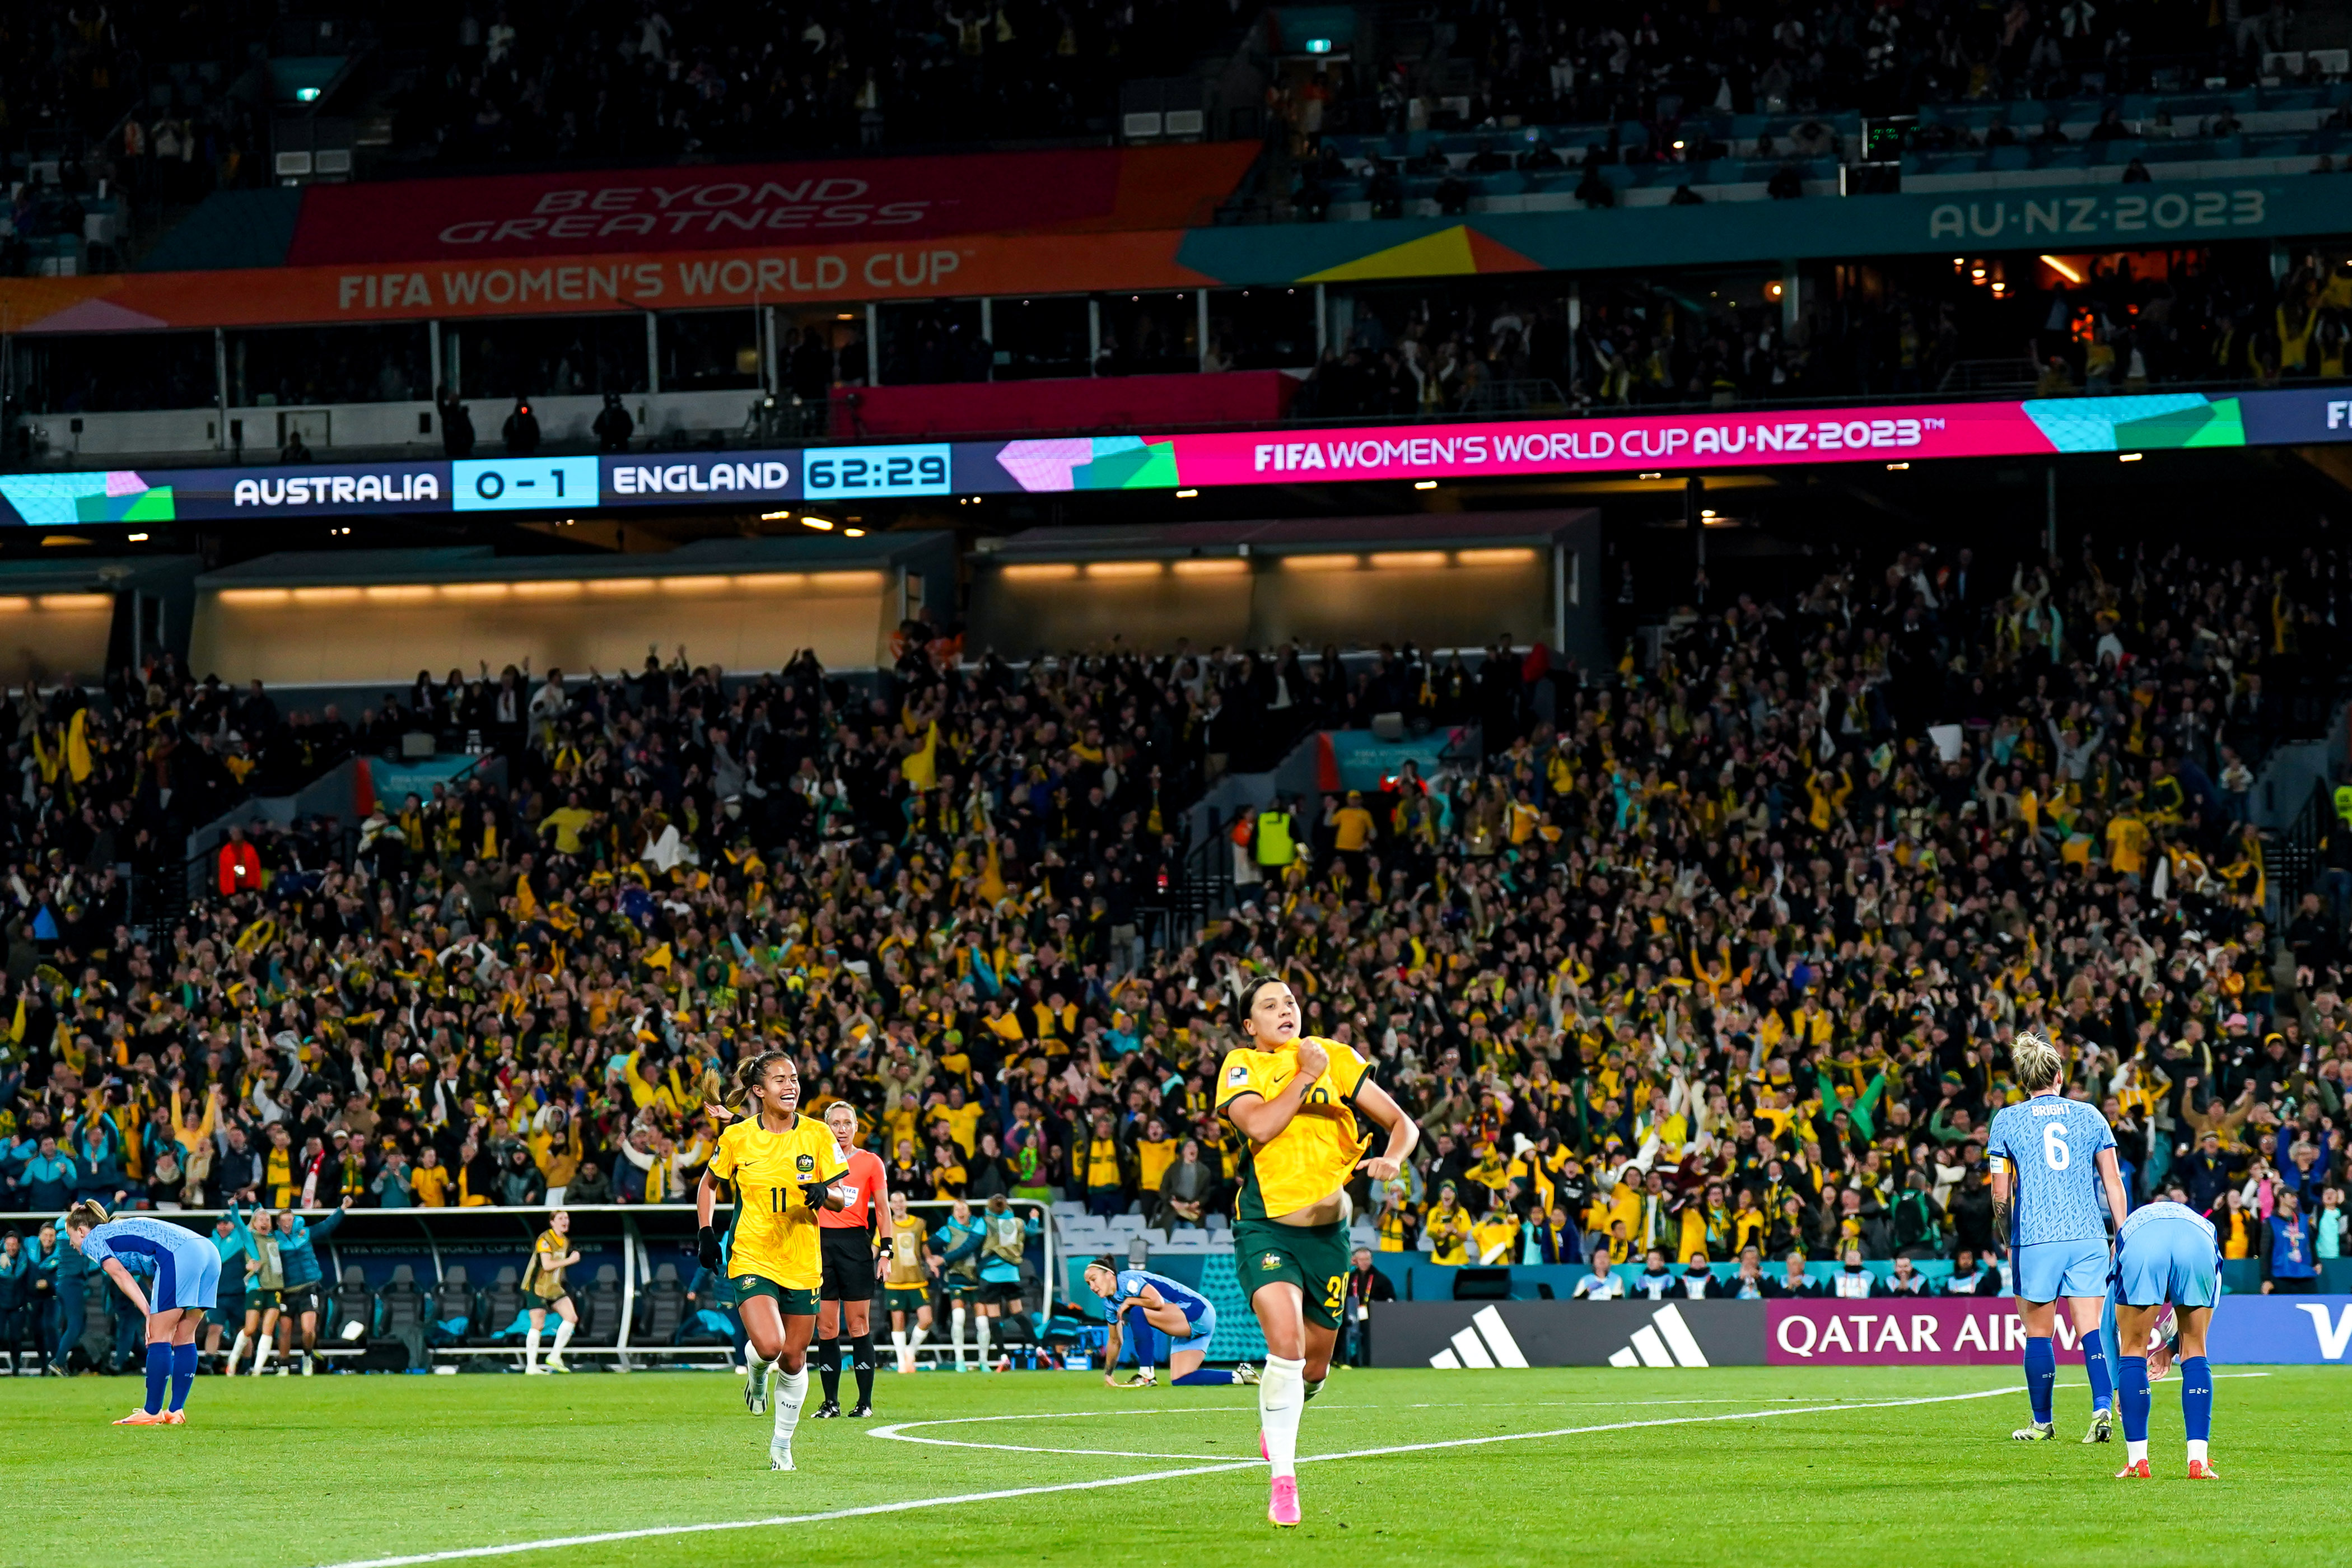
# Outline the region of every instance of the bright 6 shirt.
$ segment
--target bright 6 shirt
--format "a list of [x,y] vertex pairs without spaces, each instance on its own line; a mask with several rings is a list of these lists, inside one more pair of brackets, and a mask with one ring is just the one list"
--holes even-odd
[[2012,1180],[2011,1244],[2018,1247],[2104,1237],[2106,1230],[2106,1206],[2098,1173],[2097,1154],[2116,1146],[2110,1127],[2094,1105],[2055,1095],[2041,1095],[2000,1110],[1993,1118],[1987,1151],[1996,1171],[2006,1168]]

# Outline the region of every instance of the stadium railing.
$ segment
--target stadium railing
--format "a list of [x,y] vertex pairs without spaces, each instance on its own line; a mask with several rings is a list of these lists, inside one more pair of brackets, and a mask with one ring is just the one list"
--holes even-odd
[[[486,1321],[503,1268],[520,1275],[553,1208],[476,1205],[467,1207],[355,1208],[318,1247],[321,1295],[333,1296],[349,1268],[361,1268],[371,1301],[371,1329],[352,1342],[337,1339],[330,1313],[322,1312],[317,1353],[331,1362],[365,1360],[372,1351],[400,1342],[374,1329],[383,1321],[382,1304],[399,1268],[411,1270],[417,1306],[425,1310],[423,1359],[431,1370],[454,1371],[469,1360],[519,1361],[528,1352],[520,1318]],[[567,1360],[609,1360],[616,1372],[668,1364],[726,1366],[733,1361],[732,1338],[686,1342],[690,1315],[664,1343],[646,1339],[648,1295],[660,1286],[661,1266],[674,1266],[676,1289],[683,1292],[696,1272],[696,1210],[692,1204],[563,1205],[582,1261],[567,1272],[566,1283],[577,1305],[587,1300],[603,1268],[613,1268],[619,1294],[612,1322],[593,1311],[564,1353]],[[1059,1245],[1047,1204],[1016,1199],[1012,1211],[1041,1222],[1034,1279],[1024,1277],[1024,1307],[1049,1313],[1059,1278],[1055,1261]],[[429,1313],[454,1266],[463,1266],[472,1299],[467,1324],[459,1334],[441,1334]],[[116,1309],[113,1289],[102,1276],[85,1281],[86,1341]],[[156,1208],[129,1211],[177,1223],[208,1237],[221,1209]],[[13,1229],[28,1238],[58,1215],[0,1213],[0,1235]],[[926,1217],[951,1210],[952,1201],[920,1199],[908,1205]],[[955,1354],[959,1347],[946,1341],[924,1346],[936,1366]],[[333,1211],[315,1208],[292,1210],[313,1223]],[[551,1345],[552,1324],[541,1348]]]

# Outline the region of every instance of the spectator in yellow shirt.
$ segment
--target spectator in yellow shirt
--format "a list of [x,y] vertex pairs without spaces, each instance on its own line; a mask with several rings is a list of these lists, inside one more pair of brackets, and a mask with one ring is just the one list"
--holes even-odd
[[1349,790],[1344,806],[1327,799],[1324,825],[1329,829],[1336,856],[1351,889],[1360,889],[1369,871],[1369,855],[1373,843],[1375,829],[1373,816],[1363,806],[1361,791]]
[[1486,1266],[1507,1266],[1517,1261],[1516,1254],[1520,1230],[1519,1221],[1498,1193],[1490,1195],[1488,1208],[1473,1227],[1473,1248],[1477,1263]]
[[411,1173],[411,1188],[416,1202],[420,1206],[445,1207],[449,1204],[450,1172],[441,1162],[438,1149],[427,1142],[420,1150],[417,1163]]
[[1168,1135],[1163,1123],[1156,1117],[1148,1121],[1144,1135],[1135,1145],[1138,1166],[1138,1188],[1140,1193],[1159,1194],[1164,1174],[1177,1158],[1179,1148],[1177,1141]]
[[1440,1187],[1438,1197],[1425,1217],[1424,1231],[1430,1241],[1430,1262],[1443,1266],[1460,1266],[1468,1262],[1467,1250],[1472,1236],[1472,1221],[1467,1212],[1459,1206],[1452,1183]]

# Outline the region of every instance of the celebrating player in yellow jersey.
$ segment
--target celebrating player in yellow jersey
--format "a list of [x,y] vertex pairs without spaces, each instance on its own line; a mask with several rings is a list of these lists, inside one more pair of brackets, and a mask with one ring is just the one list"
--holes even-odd
[[745,1400],[755,1415],[769,1403],[771,1367],[775,1373],[771,1469],[793,1471],[792,1442],[807,1391],[806,1353],[814,1331],[822,1272],[817,1210],[843,1206],[833,1183],[847,1170],[833,1134],[822,1121],[798,1115],[800,1088],[795,1063],[782,1052],[770,1051],[740,1064],[734,1098],[754,1113],[728,1126],[702,1177],[697,1197],[701,1261],[716,1270],[722,1256],[712,1219],[721,1180],[734,1186],[734,1218],[726,1259],[752,1363]]
[[[1227,1053],[1219,1075],[1217,1108],[1246,1138],[1233,1233],[1236,1266],[1262,1329],[1268,1352],[1259,1388],[1263,1443],[1273,1472],[1267,1517],[1277,1525],[1295,1526],[1301,1521],[1294,1467],[1302,1405],[1320,1388],[1332,1357],[1348,1272],[1345,1185],[1360,1170],[1376,1182],[1392,1180],[1418,1142],[1419,1127],[1373,1080],[1370,1063],[1343,1042],[1300,1036],[1300,1005],[1286,984],[1269,978],[1253,982],[1240,996],[1241,1027],[1251,1045]],[[1370,1143],[1359,1119],[1386,1130],[1387,1145],[1380,1156],[1362,1158]]]

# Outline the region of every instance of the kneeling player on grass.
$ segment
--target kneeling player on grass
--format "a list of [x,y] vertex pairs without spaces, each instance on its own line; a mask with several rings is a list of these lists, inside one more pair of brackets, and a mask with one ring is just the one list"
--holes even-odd
[[[2127,1461],[2117,1479],[2152,1479],[2147,1455],[2151,1375],[2160,1377],[2177,1350],[2182,1376],[2181,1403],[2187,1436],[2188,1477],[2192,1479],[2219,1479],[2207,1460],[2214,1386],[2206,1352],[2206,1336],[2219,1295],[2219,1252],[2214,1225],[2185,1205],[2159,1201],[2133,1212],[2121,1229],[2100,1333],[2117,1372],[2116,1390],[2127,1448]],[[2148,1343],[2168,1306],[2175,1318],[2176,1334],[2150,1353]]]
[[[1236,1267],[1268,1346],[1259,1396],[1263,1443],[1272,1473],[1267,1518],[1277,1526],[1297,1526],[1301,1518],[1295,1467],[1300,1412],[1327,1375],[1337,1337],[1348,1269],[1346,1185],[1360,1170],[1376,1183],[1393,1180],[1418,1141],[1418,1126],[1373,1079],[1370,1063],[1344,1042],[1301,1036],[1302,1007],[1286,984],[1270,977],[1253,982],[1238,998],[1239,1025],[1249,1044],[1225,1055],[1216,1090],[1218,1110],[1246,1138],[1233,1231]],[[1386,1130],[1387,1146],[1377,1157],[1363,1158],[1370,1141],[1360,1121]]]
[[[1106,1301],[1108,1331],[1105,1364],[1107,1384],[1115,1387],[1147,1387],[1154,1384],[1160,1341],[1167,1341],[1171,1383],[1178,1386],[1221,1386],[1258,1382],[1257,1375],[1245,1363],[1232,1372],[1205,1370],[1203,1365],[1217,1322],[1213,1307],[1200,1292],[1160,1275],[1141,1270],[1118,1268],[1110,1258],[1095,1258],[1085,1269],[1086,1285]],[[1131,1384],[1119,1384],[1115,1374],[1122,1349],[1122,1334],[1134,1350],[1139,1373]]]

